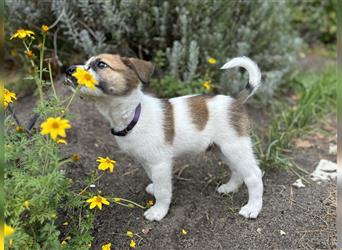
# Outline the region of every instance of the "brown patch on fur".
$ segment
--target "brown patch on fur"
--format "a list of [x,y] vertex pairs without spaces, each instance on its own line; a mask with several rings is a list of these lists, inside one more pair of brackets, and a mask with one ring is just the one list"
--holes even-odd
[[239,136],[247,136],[249,135],[250,125],[246,110],[243,104],[245,100],[245,96],[243,94],[242,98],[238,98],[232,102],[232,103],[229,110],[230,123],[234,128],[237,132]]
[[189,105],[192,118],[192,122],[194,123],[198,130],[200,130],[200,131],[204,129],[209,119],[209,111],[207,106],[207,102],[210,97],[211,99],[211,96],[203,95],[199,95],[197,96],[189,97],[188,100]]
[[151,76],[154,70],[154,68],[153,64],[147,61],[135,58],[130,58],[122,57],[121,59],[125,65],[134,71],[139,79],[140,79],[143,84],[148,83]]
[[174,118],[173,107],[169,100],[164,100],[164,134],[165,140],[167,143],[172,144],[174,139],[175,131]]

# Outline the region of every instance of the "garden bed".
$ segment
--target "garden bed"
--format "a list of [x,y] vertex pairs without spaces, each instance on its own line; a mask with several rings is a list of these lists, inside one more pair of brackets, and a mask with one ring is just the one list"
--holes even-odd
[[[139,208],[130,209],[120,206],[109,206],[97,212],[94,227],[92,249],[100,249],[103,244],[111,242],[115,249],[129,249],[130,238],[126,236],[127,229],[142,236],[136,238],[138,249],[178,249],[182,248],[197,249],[253,249],[278,248],[283,249],[306,248],[333,249],[336,244],[336,187],[334,183],[310,184],[306,188],[298,189],[290,186],[298,177],[281,170],[274,170],[265,174],[264,179],[265,190],[263,210],[257,220],[248,220],[238,215],[238,211],[247,199],[247,191],[245,187],[233,196],[222,196],[215,192],[218,185],[229,178],[229,170],[210,152],[188,160],[178,160],[175,165],[175,172],[173,198],[169,214],[160,222],[150,222],[143,218],[143,210]],[[144,191],[149,181],[143,169],[129,157],[119,150],[110,131],[109,124],[100,115],[93,105],[78,98],[69,110],[74,115],[73,126],[68,135],[68,145],[62,146],[65,155],[80,154],[80,162],[65,166],[66,175],[73,180],[73,187],[77,192],[85,186],[85,182],[97,165],[95,161],[98,156],[109,156],[118,162],[114,173],[104,175],[98,187],[103,195],[123,197],[142,204],[153,198]],[[293,155],[299,164],[309,172],[313,171],[320,158],[334,160],[335,156],[328,154],[328,140],[333,134],[328,131],[329,136],[319,141],[313,137],[313,147],[294,151]],[[36,98],[27,96],[19,101],[16,108],[20,117],[28,119]],[[61,84],[57,89],[61,96],[71,93]],[[261,112],[256,110],[251,115],[254,123],[260,123],[255,117],[259,117],[255,112]],[[66,231],[65,226],[59,225],[62,232]],[[335,127],[333,117],[328,121]],[[182,229],[187,231],[186,236],[181,233]]]

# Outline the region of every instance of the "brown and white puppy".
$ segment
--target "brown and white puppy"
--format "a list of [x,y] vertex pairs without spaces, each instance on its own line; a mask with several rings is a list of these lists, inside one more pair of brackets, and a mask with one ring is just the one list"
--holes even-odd
[[[222,69],[242,66],[249,72],[249,82],[236,99],[222,95],[211,96],[197,95],[177,97],[167,100],[159,99],[143,93],[142,89],[142,83],[148,82],[153,71],[153,65],[149,62],[134,58],[126,58],[118,55],[102,54],[91,58],[83,65],[77,65],[89,71],[98,82],[94,91],[85,87],[81,87],[81,93],[93,100],[100,113],[109,121],[118,144],[121,149],[140,161],[152,183],[145,188],[147,192],[155,196],[156,201],[155,205],[148,209],[144,214],[147,219],[159,221],[167,214],[171,200],[172,192],[172,165],[174,158],[189,154],[197,154],[206,150],[209,146],[214,144],[218,147],[224,162],[230,167],[232,174],[230,180],[218,188],[218,193],[225,193],[236,192],[243,183],[247,185],[249,196],[248,202],[238,213],[247,218],[256,218],[261,211],[263,191],[262,175],[252,150],[252,144],[248,133],[249,127],[248,120],[243,104],[254,92],[260,84],[261,74],[256,64],[247,57],[234,58],[225,64]],[[71,66],[67,71],[67,80],[75,86],[76,82],[72,76],[77,66]]]

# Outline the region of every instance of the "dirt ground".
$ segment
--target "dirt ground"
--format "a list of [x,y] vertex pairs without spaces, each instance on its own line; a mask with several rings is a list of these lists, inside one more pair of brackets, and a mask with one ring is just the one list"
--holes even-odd
[[[128,229],[139,234],[142,239],[137,238],[137,249],[304,249],[336,249],[336,183],[310,184],[300,190],[290,186],[298,177],[284,171],[273,171],[264,175],[264,203],[262,212],[256,220],[248,220],[238,215],[238,211],[247,202],[247,191],[245,186],[232,196],[222,196],[215,192],[219,184],[228,180],[230,173],[228,167],[223,165],[216,156],[209,152],[187,160],[177,160],[174,167],[175,174],[172,204],[168,214],[161,222],[150,222],[144,219],[142,209],[136,208],[130,209],[117,205],[106,207],[96,215],[92,249],[101,249],[101,245],[112,242],[112,249],[129,249],[129,239],[125,234]],[[68,134],[68,145],[63,146],[67,156],[76,153],[81,156],[80,162],[66,167],[66,173],[74,182],[74,189],[78,190],[84,187],[84,182],[97,165],[95,161],[98,156],[109,156],[118,162],[113,174],[106,174],[97,188],[106,196],[127,198],[140,204],[144,204],[153,197],[144,192],[149,180],[139,164],[119,150],[111,133],[109,125],[100,115],[92,104],[79,99],[72,105],[71,112],[74,116],[72,123],[73,127]],[[320,159],[325,158],[336,162],[336,156],[328,155],[328,144],[325,140],[321,142],[313,141],[314,147],[296,152],[293,155],[299,164],[311,173]],[[36,99],[31,97],[21,98],[17,105],[18,115],[23,119],[27,119]],[[59,86],[58,91],[64,94],[71,94],[64,86]],[[187,235],[180,234],[182,229],[188,231]],[[251,117],[259,117],[253,113]]]

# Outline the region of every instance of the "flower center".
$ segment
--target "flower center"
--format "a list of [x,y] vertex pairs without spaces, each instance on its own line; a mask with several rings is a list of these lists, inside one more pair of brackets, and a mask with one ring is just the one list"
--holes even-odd
[[59,127],[59,123],[57,122],[53,122],[51,125],[53,129],[58,129]]
[[100,197],[96,197],[96,201],[97,203],[101,203],[102,202],[102,198]]
[[86,81],[90,81],[91,79],[91,75],[89,74],[87,74],[84,76]]

